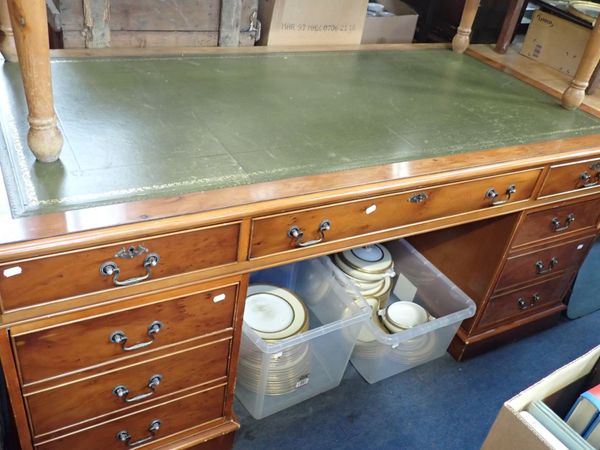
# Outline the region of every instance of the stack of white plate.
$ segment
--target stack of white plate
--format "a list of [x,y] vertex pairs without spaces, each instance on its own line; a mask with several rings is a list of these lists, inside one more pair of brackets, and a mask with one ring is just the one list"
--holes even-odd
[[[272,343],[297,335],[308,330],[309,326],[308,312],[304,303],[295,293],[283,288],[266,284],[256,284],[249,286],[244,315],[244,323],[254,330],[258,336],[267,342]],[[280,352],[270,355],[248,345],[243,345],[239,361],[238,376],[239,383],[254,392],[258,392],[261,386],[261,379],[267,375],[266,394],[273,395],[286,394],[293,391],[302,385],[302,380],[309,377],[311,357],[309,349],[309,341],[301,344],[291,346]],[[266,369],[263,363],[265,359],[268,359]]]
[[376,299],[378,303],[378,309],[383,309],[387,305],[392,287],[392,278],[394,277],[393,264],[393,260],[389,251],[383,246],[379,244],[375,244],[356,248],[333,255],[333,261],[356,286],[361,293],[363,297]]

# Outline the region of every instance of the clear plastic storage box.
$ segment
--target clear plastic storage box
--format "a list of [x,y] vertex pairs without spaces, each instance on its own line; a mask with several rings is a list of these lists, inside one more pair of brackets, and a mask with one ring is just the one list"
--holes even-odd
[[361,308],[346,291],[353,289],[346,277],[329,264],[325,257],[261,271],[251,275],[251,283],[265,283],[287,288],[300,296],[308,308],[310,327],[308,331],[275,343],[267,343],[244,323],[241,343],[236,396],[255,419],[260,419],[338,386],[345,371],[359,332],[372,313],[365,307]]
[[[476,308],[473,301],[406,241],[400,240],[385,244],[394,258],[394,269],[397,275],[396,286],[390,299],[390,303],[399,300],[398,295],[404,300],[413,301],[424,307],[434,319],[410,329],[394,334],[388,334],[372,320],[367,321],[360,333],[350,362],[369,383],[374,383],[422,364],[443,356],[462,321],[474,315]],[[332,270],[339,270],[331,264]]]

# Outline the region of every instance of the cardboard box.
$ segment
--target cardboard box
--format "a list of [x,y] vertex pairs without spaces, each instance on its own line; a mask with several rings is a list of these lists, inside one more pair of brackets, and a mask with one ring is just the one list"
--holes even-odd
[[539,10],[534,13],[522,47],[521,54],[556,69],[570,76],[574,75],[592,30]]
[[542,400],[561,417],[565,415],[580,393],[584,391],[590,373],[597,364],[600,358],[600,345],[584,355],[559,369],[504,403],[483,445],[481,450],[512,450],[516,449],[539,450],[555,449],[556,447],[536,431],[523,418],[520,414],[534,400]]
[[399,0],[379,0],[378,3],[384,5],[386,11],[392,12],[396,16],[376,16],[378,17],[369,16],[366,18],[362,40],[362,44],[399,43],[411,43],[413,40],[417,23],[418,15],[415,11],[406,4]]
[[368,0],[260,0],[259,7],[259,19],[262,24],[262,35],[259,45],[286,46],[309,45],[353,45],[360,44],[363,32]]

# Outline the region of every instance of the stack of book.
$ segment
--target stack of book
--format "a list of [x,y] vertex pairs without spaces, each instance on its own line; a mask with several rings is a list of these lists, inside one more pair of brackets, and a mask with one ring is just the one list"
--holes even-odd
[[584,438],[595,448],[600,448],[600,384],[581,394],[565,418],[566,423],[574,430]]
[[556,449],[575,450],[600,450],[600,384],[582,393],[570,409],[563,421],[544,401],[538,400],[531,402],[525,411],[521,412],[521,416],[541,435]]

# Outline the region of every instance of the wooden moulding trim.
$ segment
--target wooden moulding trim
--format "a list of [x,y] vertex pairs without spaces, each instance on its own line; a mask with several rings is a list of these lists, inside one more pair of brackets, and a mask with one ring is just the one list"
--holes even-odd
[[10,403],[10,407],[17,431],[20,446],[22,450],[32,450],[32,440],[24,400],[22,396],[18,373],[12,350],[12,346],[10,342],[8,329],[2,329],[0,332],[0,359],[5,379]]
[[[41,445],[52,441],[86,431],[105,424],[131,416],[161,405],[151,404],[128,413],[103,422],[82,428],[42,442],[36,442],[37,445]],[[162,403],[165,404],[176,402],[184,398],[194,396],[207,391],[224,387],[226,388],[226,383],[222,383],[195,391],[176,398],[168,400]],[[222,421],[222,417],[206,423]],[[161,439],[167,439],[171,436],[166,436]]]
[[531,323],[554,314],[567,308],[563,303],[539,312],[535,314],[519,320],[487,330],[481,333],[467,336],[463,330],[459,329],[457,336],[467,345],[483,341],[491,337]]
[[[54,429],[50,431],[35,435],[34,440],[35,442],[42,440],[46,441],[55,439],[71,433],[77,432],[82,428],[90,428],[121,417],[126,414],[136,412],[139,405],[131,405],[131,404],[118,410],[109,411],[94,417],[89,418]],[[227,383],[227,377],[223,376],[204,383],[189,386],[185,388],[147,400],[143,405],[149,407],[173,400],[177,400],[188,395],[192,392],[205,391],[212,389],[214,387],[221,387],[223,383]]]
[[4,231],[0,237],[0,262],[135,238],[141,235],[172,232],[188,228],[210,225],[331,203],[465,180],[564,161],[600,156],[600,134],[588,136],[474,152],[465,154],[364,168],[188,194],[177,197],[154,199],[16,219],[8,217],[0,218],[0,228]]
[[[167,348],[169,349],[162,348],[154,354],[149,355],[145,354],[141,355],[137,358],[123,362],[118,358],[107,363],[109,368],[88,367],[78,373],[76,377],[62,376],[58,383],[48,384],[46,380],[42,380],[23,385],[23,396],[27,397],[60,388],[83,381],[100,377],[151,362],[165,360],[173,356],[189,352],[216,344],[226,342],[230,342],[233,338],[233,333],[229,331],[221,332],[224,336],[211,335],[193,339],[200,342],[189,341],[177,344],[185,348]],[[196,386],[211,384],[217,380],[210,380]],[[218,380],[223,381],[220,376]]]
[[[324,243],[307,249],[293,249],[254,259],[208,269],[152,280],[127,288],[116,288],[63,299],[8,312],[0,317],[0,327],[19,322],[28,322],[41,315],[52,317],[64,314],[66,310],[77,311],[88,310],[101,304],[110,305],[123,299],[130,299],[146,295],[149,290],[152,294],[170,291],[176,287],[186,288],[201,283],[218,288],[230,280],[232,285],[245,273],[327,254],[374,242],[381,242],[445,228],[526,210],[536,210],[552,204],[573,200],[573,196],[566,195],[560,198],[539,200],[535,201],[531,200],[495,208],[470,212],[456,216],[440,218],[425,222],[407,225],[389,230],[382,230],[362,235]],[[586,192],[576,199],[584,200],[597,196],[598,192]],[[224,275],[231,277],[223,280]]]
[[[254,259],[209,269],[152,280],[127,288],[118,288],[63,299],[43,304],[39,304],[23,309],[11,311],[0,316],[0,329],[11,324],[21,323],[26,324],[42,315],[55,321],[67,312],[81,312],[97,307],[99,303],[116,310],[115,303],[121,304],[121,301],[148,296],[150,290],[152,295],[172,291],[175,287],[187,288],[201,283],[209,289],[221,287],[227,283],[233,284],[246,273],[341,251],[369,243],[382,242],[486,219],[535,208],[572,199],[571,195],[559,199],[545,200],[530,200],[489,209],[470,212],[450,217],[445,217],[415,224],[410,224],[390,230],[383,230],[329,242],[305,249],[293,249]],[[582,192],[583,197],[595,193]]]
[[189,431],[184,431],[178,435],[178,440],[165,445],[160,445],[153,450],[181,450],[186,449],[192,446],[201,444],[224,435],[237,431],[240,427],[239,423],[235,420],[230,420],[216,428],[213,428],[199,433],[197,428]]
[[126,296],[122,295],[115,299],[117,306],[107,303],[96,305],[95,310],[82,313],[70,310],[68,319],[45,316],[34,323],[30,323],[11,327],[11,333],[13,337],[36,332],[56,326],[57,324],[64,325],[76,323],[120,312],[170,301],[229,287],[237,287],[241,281],[237,275],[223,279],[206,282],[194,282],[183,285],[179,285],[175,288],[169,287],[159,290],[154,290],[150,292],[146,289],[138,293]]
[[239,358],[240,342],[242,333],[243,317],[245,307],[245,303],[249,281],[249,274],[245,273],[242,277],[241,281],[238,287],[237,298],[234,314],[234,334],[231,342],[228,365],[228,385],[225,396],[224,409],[224,415],[229,418],[232,417],[234,391],[236,380],[238,362]]
[[234,47],[230,48],[222,47],[173,47],[151,48],[109,48],[87,49],[69,49],[51,50],[51,58],[91,58],[138,57],[212,55],[241,55],[286,53],[319,52],[360,51],[380,51],[385,50],[396,51],[400,50],[404,51],[430,49],[448,49],[451,45],[444,43],[425,43],[421,44],[374,44],[319,46],[268,46]]
[[[531,77],[515,68],[511,68],[504,64],[494,60],[478,52],[474,49],[470,48],[466,52],[466,54],[497,69],[539,89],[558,99],[562,99],[563,92],[553,88]],[[600,111],[593,107],[584,103],[578,108],[596,117],[600,118]]]

